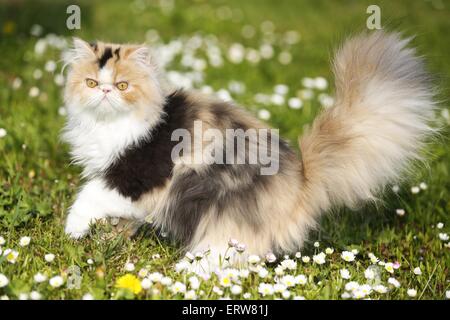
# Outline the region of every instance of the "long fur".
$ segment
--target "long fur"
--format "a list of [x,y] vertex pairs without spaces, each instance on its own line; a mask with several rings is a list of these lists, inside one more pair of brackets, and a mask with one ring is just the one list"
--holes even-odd
[[425,71],[422,59],[416,56],[414,49],[407,47],[410,39],[402,39],[398,33],[386,34],[380,30],[369,35],[363,34],[348,40],[338,51],[334,60],[334,72],[336,80],[336,105],[325,111],[315,120],[311,130],[300,139],[300,144],[305,182],[303,187],[307,201],[314,211],[326,211],[333,205],[342,205],[354,207],[363,201],[375,199],[378,192],[390,182],[398,180],[413,160],[421,158],[420,152],[427,137],[436,131],[429,125],[434,113],[433,92],[429,78]]

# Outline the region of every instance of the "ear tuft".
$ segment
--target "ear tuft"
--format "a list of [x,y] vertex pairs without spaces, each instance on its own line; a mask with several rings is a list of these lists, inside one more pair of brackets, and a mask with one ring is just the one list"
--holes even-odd
[[72,47],[67,50],[63,53],[63,57],[64,65],[65,66],[72,64],[82,59],[95,59],[95,54],[90,44],[83,40],[79,38],[73,37],[73,43]]
[[142,45],[131,48],[127,55],[129,59],[133,59],[134,60],[138,63],[147,66],[151,66],[152,62],[150,49],[146,46],[145,45]]

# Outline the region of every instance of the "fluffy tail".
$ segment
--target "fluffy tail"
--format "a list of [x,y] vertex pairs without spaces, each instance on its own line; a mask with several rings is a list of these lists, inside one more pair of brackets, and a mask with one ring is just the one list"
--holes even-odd
[[404,40],[397,34],[387,34],[383,32],[375,32],[368,35],[360,35],[348,40],[337,53],[334,62],[334,70],[336,81],[336,102],[334,106],[326,110],[316,119],[311,128],[299,141],[301,150],[305,185],[305,201],[316,210],[327,210],[332,205],[343,205],[354,207],[362,201],[374,199],[376,193],[388,183],[397,180],[412,160],[420,158],[419,152],[426,139],[434,130],[428,125],[434,114],[433,93],[421,59],[416,56],[414,49],[407,48],[410,39]]

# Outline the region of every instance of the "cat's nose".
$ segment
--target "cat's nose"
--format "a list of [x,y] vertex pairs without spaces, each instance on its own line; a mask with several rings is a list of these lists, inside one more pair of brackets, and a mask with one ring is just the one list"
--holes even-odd
[[100,86],[100,88],[104,94],[106,94],[112,91],[112,87],[109,85],[104,84]]

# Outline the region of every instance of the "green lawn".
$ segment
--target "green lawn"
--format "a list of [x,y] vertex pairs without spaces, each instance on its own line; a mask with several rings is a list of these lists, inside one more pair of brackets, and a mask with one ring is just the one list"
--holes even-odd
[[[441,0],[389,1],[256,1],[174,1],[141,1],[80,1],[82,30],[70,31],[65,26],[67,4],[63,1],[0,1],[0,273],[0,298],[80,299],[88,294],[97,299],[135,298],[144,299],[220,298],[247,299],[275,298],[340,299],[350,295],[351,281],[358,282],[360,290],[353,291],[353,298],[390,299],[444,299],[450,295],[450,245],[446,235],[450,234],[450,148],[448,138],[449,129],[450,65],[450,5]],[[440,89],[438,97],[443,110],[438,112],[436,123],[442,127],[442,136],[428,147],[428,166],[419,165],[414,175],[401,185],[398,192],[386,191],[382,202],[362,208],[357,212],[338,210],[322,218],[320,230],[312,233],[308,245],[301,250],[302,257],[309,256],[311,261],[290,255],[293,261],[282,263],[286,268],[276,268],[279,262],[253,268],[248,277],[231,274],[200,281],[199,289],[187,274],[174,270],[173,266],[182,257],[175,247],[149,230],[130,240],[113,232],[110,226],[97,226],[91,237],[80,241],[68,240],[63,231],[66,212],[81,182],[78,176],[80,169],[69,164],[68,147],[58,139],[65,118],[59,82],[61,46],[73,36],[119,42],[142,42],[147,40],[155,47],[179,38],[184,49],[198,40],[190,40],[195,34],[203,43],[194,56],[208,63],[203,71],[199,62],[198,72],[204,78],[193,85],[200,88],[208,84],[214,91],[245,86],[245,91],[231,93],[232,98],[258,115],[263,108],[270,113],[268,122],[293,143],[321,108],[321,102],[334,94],[329,63],[332,51],[347,35],[366,29],[367,5],[376,3],[381,7],[382,24],[386,29],[403,31],[407,35],[417,35],[412,44],[427,58],[428,67]],[[313,98],[305,99],[304,77],[325,77],[330,85],[324,90],[312,89]],[[255,93],[272,95],[277,84],[285,84],[290,89],[278,106],[279,95],[266,105],[255,100]],[[135,295],[128,290],[116,288],[117,279],[127,274],[146,279],[143,284],[135,283]],[[230,63],[227,52],[236,42],[245,47],[249,61]],[[205,41],[211,41],[223,58],[222,66],[212,67],[205,50]],[[166,68],[185,74],[192,68],[183,65],[182,54],[174,57]],[[272,43],[273,57],[256,62],[260,46],[266,40]],[[81,276],[81,286],[72,289],[70,271],[78,266]],[[312,258],[329,247],[334,249],[323,264],[315,263]],[[298,95],[304,98],[301,109],[289,108],[287,100]],[[348,262],[341,257],[342,251],[359,250],[354,261]],[[303,276],[296,279],[294,286],[270,286],[277,282],[288,283],[286,275]],[[348,269],[351,279],[342,279],[340,269]],[[172,285],[167,277],[160,282],[156,271],[180,284]],[[42,26],[43,33],[34,37],[29,30],[39,31],[35,24]],[[21,246],[21,237],[31,237],[29,245]],[[54,261],[46,261],[45,254],[55,254]],[[382,263],[371,261],[369,253],[373,253]],[[411,189],[423,183],[419,193],[413,193]],[[300,35],[297,43],[292,35],[292,29]],[[58,287],[58,279],[54,276],[61,276],[64,283]],[[397,209],[404,209],[405,215],[396,214]],[[228,286],[227,278],[237,287]],[[413,273],[418,266],[422,274]],[[181,284],[187,284],[186,295]],[[54,72],[52,62],[58,62]]]

